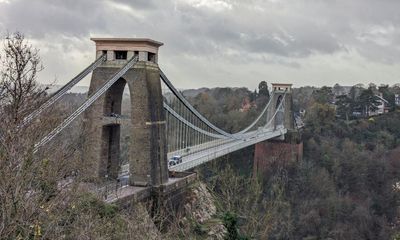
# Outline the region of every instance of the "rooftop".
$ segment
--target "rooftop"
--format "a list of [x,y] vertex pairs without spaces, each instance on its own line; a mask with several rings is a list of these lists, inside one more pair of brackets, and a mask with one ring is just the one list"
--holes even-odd
[[90,39],[96,43],[123,43],[125,44],[130,43],[143,43],[158,47],[162,46],[163,44],[164,43],[160,42],[147,38],[92,38]]
[[276,85],[283,86],[292,86],[293,84],[279,83],[270,83],[274,86]]

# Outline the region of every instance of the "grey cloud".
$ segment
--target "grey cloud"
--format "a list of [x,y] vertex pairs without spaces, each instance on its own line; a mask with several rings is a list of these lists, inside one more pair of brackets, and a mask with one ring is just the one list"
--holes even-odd
[[[306,57],[312,54],[329,54],[342,50],[342,45],[355,45],[357,41],[348,23],[343,21],[351,18],[351,13],[356,22],[363,20],[366,12],[370,13],[374,18],[387,19],[388,15],[380,15],[368,8],[357,11],[353,9],[362,4],[344,4],[315,1],[301,1],[303,5],[295,4],[292,8],[283,4],[291,16],[281,13],[281,9],[269,1],[265,2],[251,1],[255,4],[259,4],[261,9],[266,9],[266,12],[256,12],[253,8],[249,8],[247,1],[230,1],[234,6],[232,10],[222,11],[213,11],[207,8],[196,7],[184,2],[139,0],[101,1],[90,0],[82,1],[73,0],[61,1],[38,0],[34,1],[15,0],[9,4],[5,4],[0,11],[3,17],[0,18],[3,25],[12,27],[28,33],[34,37],[39,38],[46,34],[59,34],[84,38],[93,33],[119,35],[129,34],[140,35],[152,35],[166,40],[173,43],[179,36],[182,42],[172,48],[179,49],[185,54],[219,54],[225,47],[234,48],[246,52],[265,54],[271,54],[288,57]],[[110,7],[111,3],[124,4],[144,15],[146,20]],[[287,40],[282,33],[282,28],[294,38]],[[168,32],[158,32],[162,28],[170,28]],[[317,10],[321,16],[311,17],[307,14],[317,14]],[[336,11],[331,9],[331,5],[336,5]],[[241,33],[246,34],[247,38],[241,37]],[[341,34],[345,34],[344,39],[340,39]],[[302,10],[306,15],[298,14]],[[395,6],[389,5],[390,10]],[[319,18],[326,23],[319,22]],[[340,28],[341,32],[334,32]]]
[[96,4],[98,1],[93,0],[81,1],[47,1],[43,0],[29,1],[16,0],[9,3],[11,4],[3,4],[0,9],[1,16],[0,19],[10,30],[15,30],[14,29],[25,32],[35,38],[41,38],[46,34],[59,34],[77,36],[82,37],[87,35],[91,29],[99,29],[104,24],[105,20],[101,17],[102,13],[102,5]]
[[112,0],[113,2],[118,3],[122,3],[130,6],[136,9],[140,9],[151,10],[157,7],[157,2],[154,0]]
[[[239,22],[236,18],[240,18],[240,6],[236,6],[239,15],[232,13],[221,14],[220,12],[211,12],[207,9],[200,9],[185,5],[179,8],[177,20],[177,29],[184,31],[185,35],[184,39],[188,40],[193,43],[191,48],[186,50],[192,50],[194,54],[198,53],[196,46],[208,46],[205,48],[211,50],[202,53],[210,53],[221,54],[217,51],[226,47],[242,50],[244,54],[248,53],[273,54],[281,56],[294,57],[306,57],[313,53],[331,53],[341,50],[341,46],[335,37],[324,29],[314,24],[308,26],[304,24],[300,26],[296,23],[287,22],[287,29],[294,30],[290,33],[294,39],[290,39],[284,44],[274,39],[274,35],[281,35],[281,25],[268,24],[271,17],[257,16],[257,20],[249,13],[248,17]],[[254,27],[258,22],[264,22],[264,25],[259,25],[255,30]],[[247,37],[241,37],[242,32]],[[280,36],[284,38],[287,36]]]
[[[271,1],[263,0],[224,0],[229,8],[216,9],[214,5],[206,6],[191,4],[197,0],[83,0],[65,0],[61,1],[47,0],[14,0],[7,3],[0,3],[0,26],[10,31],[19,30],[50,48],[70,51],[75,48],[79,48],[87,55],[91,55],[93,44],[89,40],[89,36],[150,37],[165,43],[161,50],[161,59],[173,59],[180,62],[194,62],[206,65],[211,61],[220,66],[246,62],[247,65],[256,64],[271,64],[298,70],[304,69],[305,62],[314,57],[329,57],[335,54],[349,54],[354,50],[368,61],[380,64],[400,64],[400,15],[398,11],[400,4],[398,0],[377,1],[373,0],[330,1],[314,0],[300,0],[296,1],[284,0]],[[393,26],[394,32],[385,35],[385,44],[380,44],[379,40],[383,33],[370,34],[367,30],[377,26]],[[203,0],[202,5],[214,0]]]

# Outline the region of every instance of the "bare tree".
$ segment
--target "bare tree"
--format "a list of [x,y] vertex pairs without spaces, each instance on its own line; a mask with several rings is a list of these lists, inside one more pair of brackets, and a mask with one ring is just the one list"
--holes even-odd
[[[59,162],[50,161],[47,155],[33,155],[32,149],[39,136],[55,123],[55,119],[50,117],[33,123],[27,127],[18,127],[24,117],[34,110],[46,94],[36,81],[37,73],[43,69],[37,49],[33,48],[20,33],[15,33],[3,39],[3,47],[0,54],[1,58],[0,64],[0,120],[1,124],[0,129],[0,236],[9,239],[26,238],[41,234],[41,220],[50,206],[57,206],[66,195],[61,194],[57,186],[65,174],[66,165]],[[62,151],[53,151],[61,159]]]
[[115,205],[104,203],[96,194],[90,193],[89,187],[79,182],[79,174],[72,179],[72,172],[78,172],[86,166],[77,153],[82,136],[80,129],[79,121],[72,125],[57,138],[34,154],[33,150],[35,143],[58,124],[75,106],[69,106],[68,100],[61,101],[51,110],[46,111],[37,119],[25,126],[21,127],[22,120],[37,108],[39,104],[46,99],[46,93],[36,81],[37,73],[43,69],[37,49],[31,46],[19,32],[6,37],[0,50],[0,187],[0,239],[157,239],[164,239],[152,221],[156,220],[167,223],[167,214],[162,213],[152,219],[147,213],[143,206],[135,206],[131,209],[126,211],[118,209]]
[[24,38],[22,34],[17,32],[6,37],[4,42],[2,56],[1,54],[0,91],[0,101],[2,108],[2,112],[7,114],[6,119],[10,120],[17,124],[29,113],[36,107],[35,103],[45,94],[44,90],[39,88],[36,81],[37,73],[43,70],[40,58],[38,54],[38,50],[30,45]]

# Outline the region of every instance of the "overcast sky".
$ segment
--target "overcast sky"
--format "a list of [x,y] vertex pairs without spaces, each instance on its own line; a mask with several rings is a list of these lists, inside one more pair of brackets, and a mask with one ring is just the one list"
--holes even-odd
[[[254,89],[260,81],[292,83],[296,86],[313,85],[353,85],[359,83],[394,84],[400,82],[400,0],[157,0],[0,0],[0,30],[2,34],[18,30],[24,33],[40,51],[45,68],[38,79],[44,83],[57,79],[58,84],[65,83],[94,60],[95,56],[94,44],[89,37],[144,37],[153,39],[164,43],[160,50],[160,66],[175,85],[180,88],[243,86]],[[89,85],[89,77],[80,84]]]

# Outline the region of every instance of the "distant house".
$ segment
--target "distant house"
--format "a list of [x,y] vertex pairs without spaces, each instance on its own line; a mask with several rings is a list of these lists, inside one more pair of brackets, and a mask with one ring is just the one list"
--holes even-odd
[[378,110],[373,111],[369,111],[368,114],[370,116],[372,116],[382,114],[389,112],[389,102],[385,99],[383,97],[381,92],[380,94],[376,95],[378,104],[376,105],[377,109]]
[[395,104],[398,106],[400,106],[400,94],[395,94]]
[[378,108],[374,111],[365,109],[363,109],[360,107],[356,108],[353,112],[352,115],[356,117],[360,117],[366,114],[369,116],[374,116],[376,115],[388,113],[390,110],[389,102],[385,99],[383,98],[382,93],[380,93],[375,95],[376,98],[377,96],[377,103],[375,107],[377,107]]

